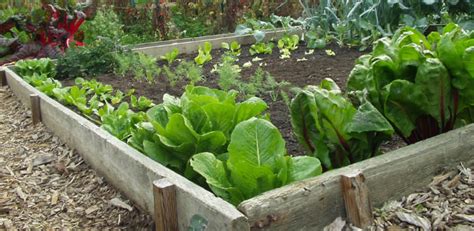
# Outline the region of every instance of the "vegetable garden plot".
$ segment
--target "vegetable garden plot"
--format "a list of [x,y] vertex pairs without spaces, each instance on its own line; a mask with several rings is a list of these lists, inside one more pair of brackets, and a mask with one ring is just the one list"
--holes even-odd
[[[371,201],[376,204],[391,196],[391,193],[398,191],[384,192],[380,192],[380,186],[371,186],[371,182],[381,182],[393,179],[394,187],[401,190],[397,192],[405,193],[413,188],[418,183],[411,183],[407,186],[405,181],[401,182],[396,182],[396,177],[408,178],[406,172],[416,175],[421,178],[413,179],[417,182],[429,177],[442,162],[446,162],[448,166],[453,161],[467,161],[470,165],[472,161],[471,155],[465,151],[470,147],[465,140],[455,140],[461,135],[466,135],[466,139],[470,139],[470,126],[456,131],[442,135],[444,140],[438,137],[432,140],[413,145],[398,151],[355,164],[348,167],[328,172],[319,177],[290,185],[277,190],[267,192],[260,196],[245,201],[239,205],[239,209],[244,212],[249,220],[249,226],[256,228],[286,229],[297,227],[306,228],[310,227],[315,228],[325,224],[324,216],[318,216],[319,219],[303,220],[307,217],[304,212],[316,213],[322,211],[329,214],[326,216],[329,220],[334,215],[342,213],[343,209],[337,209],[341,202],[337,187],[340,175],[351,173],[354,167],[364,170],[371,190],[375,191],[375,198]],[[233,161],[235,153],[242,151],[243,146],[239,145],[236,140],[243,139],[243,143],[250,143],[253,141],[245,140],[244,132],[231,140],[228,150],[228,157],[224,156],[218,156],[218,158],[213,160],[214,155],[207,153],[198,154],[191,160],[191,164],[194,169],[208,180],[214,176],[220,176],[211,172],[207,174],[197,163],[216,162],[215,166],[219,166],[222,160],[236,167],[238,163]],[[335,83],[329,80],[325,80],[320,86],[308,89],[297,94],[309,98],[313,97],[317,100],[324,100],[326,96],[333,98],[336,102],[340,102],[341,110],[345,110],[348,114],[355,112],[354,106],[348,104],[348,101],[341,96],[340,92]],[[205,88],[190,86],[186,88],[186,94],[180,99],[185,102],[193,102],[193,99],[199,99],[201,92],[205,95],[216,97],[221,101],[226,102],[234,102],[236,96],[231,92],[226,93]],[[276,135],[274,127],[263,125],[269,123],[261,119],[251,119],[236,126],[232,135],[237,134],[243,130],[255,129],[254,126],[262,126],[261,131],[267,130],[269,134],[274,134],[275,147],[278,151],[272,153],[286,160],[284,151],[279,151],[281,149],[281,138]],[[216,182],[210,184],[212,189],[216,194],[229,200],[235,204],[241,201],[242,198],[238,191],[229,190],[228,186],[224,185],[216,186]],[[153,108],[147,112],[148,118],[152,118],[151,123],[157,129],[161,129],[160,120],[164,119],[160,106]],[[357,113],[371,112],[371,116],[381,119],[380,114],[374,114],[369,104],[365,100],[363,97],[359,99],[362,103]],[[415,174],[412,172],[418,170],[422,162],[417,162],[418,158],[425,161],[434,164],[423,173]],[[168,96],[164,106],[166,110],[177,110],[175,102],[176,100]],[[244,101],[236,106],[247,105],[262,105],[258,99],[252,99],[249,101]],[[327,211],[317,204],[322,203],[323,208],[325,199],[330,204],[334,206],[334,210]],[[293,176],[297,176],[301,177],[300,173],[294,174],[290,164],[288,182],[291,182],[292,177],[296,179],[301,179],[307,177],[297,178]],[[204,46],[200,54],[204,61],[209,59],[206,58],[209,49]],[[448,161],[445,160],[449,154],[446,148],[455,153],[459,156]],[[162,160],[162,162],[171,167],[175,167],[175,160]],[[443,146],[444,150],[439,150],[438,142],[443,142],[449,139],[449,143]],[[322,161],[324,166],[328,169],[332,168],[322,156],[318,156]],[[413,169],[407,170],[402,168],[398,168],[397,161],[401,166],[408,165],[413,167]],[[384,124],[385,129],[376,131],[382,133],[390,132],[390,128]],[[304,174],[312,174],[318,170],[310,170],[306,165],[303,169],[308,169]],[[178,116],[174,115],[168,118],[170,125],[172,120],[177,122]],[[347,163],[330,160],[331,163],[335,163],[336,167]],[[293,167],[299,164],[296,160],[290,158],[288,163],[293,163]],[[62,95],[62,92],[48,92],[56,97]],[[88,108],[86,107],[78,107],[81,112],[86,113]],[[92,83],[81,80],[77,84],[82,85]],[[246,195],[245,198],[251,197],[259,193],[252,192],[250,196]],[[76,106],[82,104],[77,100],[73,102]],[[171,137],[171,133],[164,132],[163,135]],[[258,112],[252,112],[254,116],[261,113],[259,108]],[[308,206],[307,201],[313,201],[312,206]],[[213,133],[212,140],[215,141],[217,136]],[[278,172],[278,179],[284,179],[280,174]],[[108,131],[113,133],[115,131],[104,127]],[[259,209],[266,206],[266,212]],[[365,155],[372,155],[371,153],[361,152]],[[425,160],[428,154],[432,159]],[[210,147],[214,147],[216,143],[212,142]],[[391,166],[397,169],[387,168],[385,166]],[[297,211],[286,213],[292,209]],[[208,107],[201,110],[207,110],[212,108]],[[175,149],[176,151],[183,150],[182,148]],[[129,140],[129,143],[133,145],[134,142]],[[178,195],[178,203],[183,203],[179,199]],[[384,170],[379,170],[380,165]],[[70,93],[74,93],[72,87]],[[119,114],[121,110],[122,106],[118,110]],[[224,133],[222,137],[225,137],[227,133]],[[311,105],[310,101],[305,104]],[[292,108],[296,106],[293,102]],[[77,96],[72,98],[80,99]],[[324,111],[320,111],[326,116]],[[148,146],[144,142],[143,146]],[[316,164],[311,164],[311,166],[316,166]],[[235,200],[231,198],[241,198]],[[282,209],[277,208],[282,205]],[[193,121],[194,124],[199,121]],[[275,192],[279,192],[276,194],[271,194]],[[47,89],[43,88],[47,93]],[[183,132],[186,130],[178,130]],[[235,140],[235,144],[231,143]],[[244,188],[236,188],[240,190]],[[269,194],[271,199],[268,199]],[[350,129],[357,129],[353,127]]]

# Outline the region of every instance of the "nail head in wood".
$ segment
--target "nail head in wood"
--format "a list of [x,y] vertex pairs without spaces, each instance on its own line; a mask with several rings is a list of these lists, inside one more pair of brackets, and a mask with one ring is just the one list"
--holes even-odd
[[40,102],[40,98],[38,95],[34,94],[30,94],[31,107],[32,119],[33,125],[35,125],[41,122],[41,117]]
[[361,228],[365,228],[372,224],[373,218],[371,204],[369,198],[369,191],[367,186],[365,182],[365,178],[361,171],[357,171],[351,174],[341,175],[341,184],[344,201],[347,217],[350,222],[357,227]]
[[5,70],[1,69],[3,70],[0,70],[0,86],[5,86],[9,83],[7,83],[6,74]]
[[154,216],[156,231],[178,231],[178,227],[176,195],[176,189],[175,185],[168,181],[168,180],[164,178],[153,182],[154,207],[155,211]]

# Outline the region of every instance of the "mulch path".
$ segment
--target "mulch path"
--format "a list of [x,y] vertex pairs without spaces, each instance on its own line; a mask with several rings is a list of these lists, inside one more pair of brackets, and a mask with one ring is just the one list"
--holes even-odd
[[[474,230],[474,171],[460,164],[457,169],[448,170],[432,179],[431,183],[422,189],[398,200],[386,202],[383,207],[374,209],[374,224],[367,230],[376,231],[389,230],[393,231],[406,230],[457,230],[461,231]],[[330,225],[325,228],[325,231],[360,230],[346,223],[343,219],[338,218]]]
[[142,230],[152,228],[152,219],[145,212],[141,211],[106,182],[91,169],[76,152],[68,147],[41,124],[33,126],[31,122],[31,113],[14,97],[9,89],[2,87],[0,93],[0,230],[31,229],[42,230],[62,228],[101,229],[105,228]]

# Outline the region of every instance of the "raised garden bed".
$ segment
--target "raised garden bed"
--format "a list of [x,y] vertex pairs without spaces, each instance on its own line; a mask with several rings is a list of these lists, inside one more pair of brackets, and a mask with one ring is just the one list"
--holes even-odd
[[[346,167],[330,171],[322,175],[270,191],[241,203],[237,208],[161,165],[153,161],[99,128],[91,122],[73,112],[27,84],[9,68],[4,71],[8,85],[25,104],[30,104],[30,94],[38,95],[40,99],[41,121],[83,155],[85,160],[131,199],[151,213],[155,212],[152,185],[155,180],[165,178],[176,187],[177,218],[180,230],[186,230],[192,220],[196,221],[201,218],[207,223],[207,230],[237,230],[260,229],[282,230],[295,229],[312,229],[319,230],[339,216],[345,216],[345,210],[340,183],[341,176],[354,174],[354,172],[362,171],[370,193],[369,198],[373,205],[378,206],[390,199],[413,192],[419,187],[428,183],[435,174],[443,167],[456,165],[460,162],[464,162],[466,166],[472,166],[474,162],[473,156],[470,152],[473,146],[474,126],[468,126]],[[157,48],[139,48],[140,51],[155,55],[161,55],[180,44],[161,45]],[[195,42],[187,41],[185,47],[193,47],[179,50],[194,50],[202,41]],[[219,43],[224,41],[231,42],[235,37],[226,39],[219,39]],[[295,81],[295,85],[308,83]],[[317,81],[308,84],[316,84]]]

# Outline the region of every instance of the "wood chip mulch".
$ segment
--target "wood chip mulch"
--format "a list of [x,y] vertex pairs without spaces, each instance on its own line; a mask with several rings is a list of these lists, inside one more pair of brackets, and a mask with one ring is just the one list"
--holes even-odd
[[71,228],[114,229],[129,229],[138,230],[151,229],[152,225],[151,217],[139,209],[106,182],[91,169],[75,151],[69,148],[41,124],[33,126],[31,122],[31,114],[12,94],[8,88],[0,87],[0,230],[42,230]]
[[[432,182],[424,189],[409,195],[397,201],[389,201],[381,208],[374,210],[374,223],[368,230],[380,231],[385,230],[445,230],[464,231],[474,230],[474,171],[460,164],[457,169],[453,169],[433,178]],[[341,218],[337,218],[333,223],[325,228],[325,231],[356,230],[360,230],[347,223]]]

